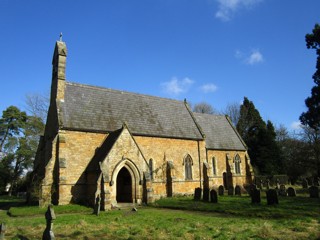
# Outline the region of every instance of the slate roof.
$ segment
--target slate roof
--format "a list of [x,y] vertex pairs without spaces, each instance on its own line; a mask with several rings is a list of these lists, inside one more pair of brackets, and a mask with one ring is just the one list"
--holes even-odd
[[200,126],[206,137],[205,139],[206,143],[206,147],[209,149],[234,150],[246,150],[245,146],[238,134],[229,121],[226,116],[222,115],[216,115],[197,113],[193,113],[197,122]]
[[203,139],[203,138],[184,102],[175,100],[115,90],[67,82],[66,83],[64,102],[60,103],[60,118],[63,128],[68,129],[94,131],[112,132],[121,128],[125,121],[133,135],[143,135],[163,137],[168,137],[188,139]]

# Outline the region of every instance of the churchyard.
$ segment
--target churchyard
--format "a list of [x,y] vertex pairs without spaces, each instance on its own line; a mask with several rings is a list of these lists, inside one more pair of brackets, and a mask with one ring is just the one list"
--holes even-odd
[[[218,195],[218,203],[195,201],[192,196],[185,196],[160,199],[151,206],[137,207],[137,211],[132,211],[132,207],[107,211],[102,211],[97,215],[93,214],[93,209],[78,205],[52,206],[56,217],[52,221],[52,230],[56,239],[291,239],[320,239],[320,198],[310,198],[308,194],[302,190],[297,190],[297,197],[278,196],[279,204],[268,205],[265,192],[261,191],[261,200],[259,204],[253,204],[250,196],[246,194],[239,196]],[[41,239],[46,226],[45,213],[48,209],[35,206],[25,206],[21,199],[7,197],[0,197],[0,222],[5,223],[5,239]]]

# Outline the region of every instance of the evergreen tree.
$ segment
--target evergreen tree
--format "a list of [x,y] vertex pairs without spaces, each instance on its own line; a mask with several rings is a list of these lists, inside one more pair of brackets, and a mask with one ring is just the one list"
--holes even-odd
[[311,34],[307,34],[305,38],[307,47],[309,49],[315,49],[317,56],[316,71],[312,77],[314,81],[315,85],[311,90],[311,96],[306,99],[305,103],[308,110],[302,113],[300,117],[301,123],[306,127],[312,129],[314,138],[312,143],[313,147],[314,157],[317,168],[317,175],[320,176],[320,25],[316,24]]
[[255,107],[252,101],[250,101],[245,96],[243,103],[240,108],[240,117],[237,126],[236,126],[239,133],[248,146],[248,152],[251,159],[251,162],[256,171],[260,174],[271,174],[280,173],[282,169],[281,158],[281,152],[276,142],[276,134],[273,125],[270,121],[266,124],[261,117],[259,111]]

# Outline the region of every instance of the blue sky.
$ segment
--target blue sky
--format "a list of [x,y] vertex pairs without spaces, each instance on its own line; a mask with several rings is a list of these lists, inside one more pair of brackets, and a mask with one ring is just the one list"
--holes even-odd
[[218,110],[224,110],[227,104],[235,102],[240,103],[245,95],[254,103],[263,118],[272,121],[275,125],[284,124],[290,131],[305,109],[304,100],[309,96],[313,83],[312,76],[315,71],[316,52],[305,47],[305,34],[311,32],[316,22],[320,23],[320,0],[314,0],[183,0],[97,0],[93,1],[73,0],[28,0],[0,0],[0,27],[1,31],[0,80],[1,85],[0,112],[12,104],[24,110],[25,104],[25,95],[35,93],[48,94],[51,82],[51,64],[54,45],[61,31],[68,48],[67,68],[66,73],[68,81],[182,100],[185,98],[193,104],[205,101]]

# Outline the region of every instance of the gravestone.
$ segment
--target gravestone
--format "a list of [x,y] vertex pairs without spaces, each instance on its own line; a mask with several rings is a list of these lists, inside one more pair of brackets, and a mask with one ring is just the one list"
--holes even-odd
[[53,240],[55,239],[53,231],[52,232],[53,226],[53,220],[57,219],[56,218],[54,211],[51,204],[47,206],[49,207],[48,208],[45,214],[46,222],[46,228],[44,232],[43,233],[42,240]]
[[291,197],[296,197],[296,192],[294,188],[293,187],[289,187],[287,190],[288,196]]
[[284,184],[281,184],[280,187],[279,191],[278,189],[279,196],[287,196],[286,188]]
[[232,186],[231,185],[228,189],[228,194],[229,196],[233,196],[234,194],[234,187]]
[[224,194],[224,188],[221,184],[218,188],[218,194],[221,196],[225,195]]
[[212,204],[213,203],[217,203],[218,201],[218,197],[217,190],[216,192],[213,188],[210,192],[210,196]]
[[101,200],[99,195],[97,195],[94,207],[94,214],[98,216],[99,216],[100,212],[100,208],[101,204],[100,205]]
[[251,192],[251,203],[255,204],[258,203],[258,204],[261,203],[260,190],[259,190],[255,188],[253,188]]
[[241,187],[238,185],[236,185],[235,190],[235,195],[241,196]]
[[310,198],[319,198],[319,190],[317,186],[312,186],[308,188],[310,189],[309,190]]
[[202,189],[200,188],[195,188],[194,199],[196,201],[200,201],[201,199]]
[[204,188],[203,191],[203,201],[204,201],[208,202],[209,200],[209,196],[210,192],[209,188]]
[[278,195],[276,190],[274,189],[270,189],[266,192],[267,200],[267,204],[270,205],[278,204],[279,203],[278,199]]
[[5,239],[5,235],[6,227],[4,223],[1,223],[0,226],[0,240],[4,240]]
[[253,193],[257,188],[255,184],[250,184],[249,189],[249,195],[251,196]]
[[308,189],[308,183],[307,179],[304,178],[302,181],[302,186],[304,189]]

